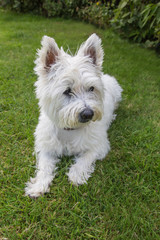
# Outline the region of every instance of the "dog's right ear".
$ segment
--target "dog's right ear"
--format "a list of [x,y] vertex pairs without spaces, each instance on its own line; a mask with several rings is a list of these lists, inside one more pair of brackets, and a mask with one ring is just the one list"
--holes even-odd
[[103,61],[103,56],[104,54],[103,49],[101,45],[101,39],[94,33],[83,43],[82,44],[79,49],[78,54],[82,56],[87,56],[90,60],[94,66],[95,66],[101,70]]
[[37,53],[38,56],[35,62],[36,66],[35,68],[35,72],[39,75],[48,73],[52,65],[54,65],[56,62],[61,53],[60,50],[57,45],[54,39],[47,36],[44,36],[42,39],[41,43],[42,47]]

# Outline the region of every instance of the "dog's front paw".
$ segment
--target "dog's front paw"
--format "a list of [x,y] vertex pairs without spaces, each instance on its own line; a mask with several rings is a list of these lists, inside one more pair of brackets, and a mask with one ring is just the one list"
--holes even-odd
[[49,184],[50,186],[49,182],[53,181],[52,180],[50,181],[46,181],[46,182],[42,180],[42,181],[36,178],[31,178],[29,183],[28,181],[26,184],[25,192],[25,196],[28,196],[32,198],[37,198],[45,193],[49,192],[50,191]]
[[69,178],[69,181],[73,183],[75,185],[81,185],[85,183],[87,183],[88,178],[91,177],[91,173],[93,172],[93,168],[91,169],[87,169],[87,170],[83,168],[83,167],[78,164],[76,164],[72,165],[72,166],[67,174]]

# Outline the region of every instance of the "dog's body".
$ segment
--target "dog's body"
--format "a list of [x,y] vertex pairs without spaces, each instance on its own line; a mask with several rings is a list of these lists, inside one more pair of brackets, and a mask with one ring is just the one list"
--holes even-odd
[[107,130],[115,116],[113,113],[118,103],[121,99],[121,94],[122,90],[115,79],[108,75],[103,75],[101,68],[103,60],[103,51],[101,45],[101,41],[94,33],[88,39],[80,48],[76,56],[71,56],[64,52],[62,48],[60,50],[54,40],[48,37],[44,37],[42,41],[42,48],[38,53],[35,71],[39,77],[36,83],[36,93],[39,100],[40,112],[39,123],[35,132],[35,150],[37,157],[37,170],[36,177],[27,183],[26,194],[32,197],[36,197],[49,191],[49,187],[55,175],[56,164],[62,155],[75,155],[75,162],[71,167],[68,174],[69,180],[76,185],[86,183],[91,174],[94,170],[94,164],[97,159],[103,159],[111,148],[107,136]]

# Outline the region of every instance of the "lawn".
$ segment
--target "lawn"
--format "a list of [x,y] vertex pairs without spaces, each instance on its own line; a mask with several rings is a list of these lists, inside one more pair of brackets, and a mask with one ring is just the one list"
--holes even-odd
[[[112,30],[100,30],[89,24],[71,20],[55,19],[46,19],[42,17],[27,15],[20,15],[0,10],[0,159],[1,163],[0,172],[0,227],[0,239],[12,240],[17,239],[45,240],[50,239],[75,239],[130,240],[134,239],[143,240],[149,240],[160,239],[160,211],[159,206],[160,196],[159,192],[160,136],[160,59],[153,52],[119,38]],[[75,52],[78,46],[94,31],[102,38],[105,55],[103,67],[104,72],[116,77],[124,90],[123,99],[117,112],[117,118],[109,130],[109,137],[112,149],[106,158],[102,161],[97,161],[95,171],[87,184],[77,187],[70,184],[65,173],[72,162],[71,158],[63,158],[59,166],[59,170],[48,194],[35,200],[24,196],[25,183],[35,172],[35,158],[32,154],[34,145],[33,133],[38,121],[38,107],[34,92],[34,84],[36,77],[33,71],[36,49],[40,47],[40,42],[43,35],[47,35],[55,38],[59,46],[63,46],[66,51],[69,45],[71,51]]]

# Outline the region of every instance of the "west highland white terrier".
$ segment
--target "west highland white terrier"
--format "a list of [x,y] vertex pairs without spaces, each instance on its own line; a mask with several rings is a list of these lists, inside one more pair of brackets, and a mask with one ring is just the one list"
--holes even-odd
[[121,98],[122,89],[117,82],[115,78],[102,73],[103,51],[101,44],[101,40],[96,34],[92,34],[80,47],[76,55],[72,56],[65,52],[62,47],[59,49],[54,39],[46,36],[41,40],[42,48],[38,50],[35,71],[38,76],[38,80],[35,84],[36,88],[36,95],[39,100],[40,113],[39,122],[35,131],[35,151],[37,159],[37,168],[35,178],[31,178],[29,182],[26,184],[25,193],[31,197],[37,197],[49,191],[49,187],[56,173],[56,165],[62,155],[75,156],[74,163],[70,168],[67,174],[70,182],[77,185],[86,183],[91,174],[94,170],[95,161],[104,158],[110,149],[110,145],[107,135],[107,130],[115,117],[114,112]]

